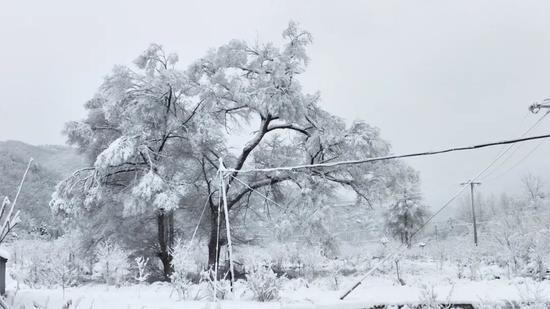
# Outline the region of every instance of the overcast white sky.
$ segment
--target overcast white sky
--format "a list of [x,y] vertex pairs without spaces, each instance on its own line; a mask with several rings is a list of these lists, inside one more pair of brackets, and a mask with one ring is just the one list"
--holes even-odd
[[[215,47],[233,38],[279,42],[282,31],[290,19],[296,20],[314,35],[314,45],[310,48],[311,64],[303,79],[307,91],[320,90],[324,108],[349,120],[362,119],[381,128],[383,136],[393,144],[395,154],[471,144],[516,137],[539,116],[527,115],[527,106],[534,101],[550,97],[550,1],[208,1],[89,1],[85,3],[66,1],[1,1],[0,9],[0,140],[15,139],[34,144],[61,144],[65,140],[60,133],[64,122],[84,117],[82,104],[92,96],[102,79],[115,64],[128,64],[152,41],[180,55],[182,66],[203,55],[208,48]],[[494,149],[407,160],[421,172],[426,202],[436,208],[458,188],[458,184],[488,164],[500,149]],[[539,142],[533,142],[522,146],[487,179],[479,192],[518,192],[521,177],[529,172],[542,176],[550,187],[548,156],[550,142],[543,143],[531,156],[516,165]],[[550,116],[533,134],[550,132]]]

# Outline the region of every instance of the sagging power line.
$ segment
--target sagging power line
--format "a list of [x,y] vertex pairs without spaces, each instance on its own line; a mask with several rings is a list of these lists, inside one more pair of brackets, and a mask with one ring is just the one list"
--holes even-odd
[[263,172],[290,171],[313,168],[321,168],[334,167],[346,165],[354,165],[367,163],[386,160],[425,156],[430,156],[447,153],[460,151],[473,150],[502,145],[509,145],[517,143],[548,138],[550,138],[550,134],[543,134],[545,135],[540,135],[500,141],[474,145],[470,146],[456,147],[433,151],[420,152],[400,155],[393,155],[353,160],[302,165],[281,167],[250,169],[243,169],[239,170],[235,169],[227,169],[224,171],[242,174],[244,173]]
[[[368,272],[340,297],[340,300],[343,300],[359,286],[366,278],[387,261],[400,253],[404,244],[401,244],[390,254],[376,264]],[[505,154],[511,150],[513,145],[519,141],[523,141],[531,138],[519,138],[514,141],[510,141],[507,143],[492,143],[493,145],[498,144],[508,144],[508,146],[504,149],[483,169],[470,179],[467,183],[471,183],[476,181],[484,174],[494,166],[496,162],[502,158]],[[462,186],[447,202],[434,213],[412,234],[411,238],[424,229],[430,221],[434,218],[446,208],[465,190],[466,186]],[[525,131],[521,136],[525,135],[542,121],[550,112],[547,112]],[[534,112],[531,107],[529,109]],[[484,147],[488,147],[488,143]],[[468,149],[476,149],[475,147]],[[481,149],[482,147],[476,147]]]
[[[224,166],[222,160],[220,160],[220,167],[218,171],[220,176],[221,184],[220,189],[225,197],[224,177],[230,173],[233,173],[232,178],[239,174],[257,172],[292,171],[302,169],[330,167],[334,167],[346,165],[353,165],[379,161],[412,157],[429,156],[446,153],[469,150],[475,150],[483,148],[501,145],[509,145],[501,152],[483,169],[473,177],[440,208],[425,221],[416,231],[411,234],[411,239],[419,232],[436,216],[453,202],[466,188],[466,184],[470,184],[472,189],[476,180],[489,170],[500,159],[511,149],[514,144],[527,141],[549,138],[550,134],[527,137],[523,137],[540,122],[549,112],[547,112],[525,132],[519,138],[470,146],[449,148],[441,150],[415,153],[400,155],[393,155],[354,160],[301,165],[296,166],[252,169],[229,169]],[[339,298],[342,300],[347,296],[356,288],[374,271],[389,259],[399,254],[402,247],[402,245],[383,259],[366,273],[366,274]],[[530,107],[530,110],[535,113],[541,108],[546,108],[546,106],[540,105],[535,107]],[[229,223],[226,218],[227,237],[230,238],[229,229],[230,231]],[[230,254],[230,266],[233,261]],[[219,236],[219,220],[218,222],[218,238]],[[548,107],[550,109],[550,100]]]

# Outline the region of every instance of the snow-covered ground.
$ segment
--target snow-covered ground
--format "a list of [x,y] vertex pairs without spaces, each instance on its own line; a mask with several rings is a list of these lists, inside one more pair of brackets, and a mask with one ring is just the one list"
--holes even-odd
[[[379,244],[347,245],[340,247],[344,254],[332,259],[322,257],[312,250],[292,251],[285,247],[240,247],[240,259],[254,266],[253,261],[278,261],[280,256],[288,257],[300,253],[303,265],[297,271],[290,260],[280,261],[292,279],[275,278],[276,282],[281,283],[278,301],[259,303],[249,284],[254,280],[235,282],[235,292],[218,303],[211,302],[211,288],[209,281],[203,281],[190,287],[183,301],[170,283],[159,282],[137,285],[134,271],[119,287],[102,284],[101,278],[76,281],[77,286],[62,290],[58,281],[43,281],[42,285],[34,283],[50,276],[47,265],[30,258],[41,268],[42,272],[25,273],[25,256],[30,257],[29,250],[40,251],[44,254],[48,252],[46,247],[40,247],[40,242],[17,242],[12,247],[15,256],[8,264],[8,301],[14,308],[85,309],[124,308],[146,309],[261,308],[269,309],[292,308],[369,308],[375,305],[388,304],[452,303],[487,305],[518,303],[523,308],[525,304],[540,304],[544,309],[550,301],[550,282],[547,271],[541,271],[539,275],[529,274],[530,267],[514,272],[509,264],[503,263],[506,254],[488,241],[477,248],[463,238],[450,238],[439,242],[404,250],[398,256],[398,260],[393,259],[380,266],[352,293],[343,302],[338,298],[383,258],[389,254],[397,244]],[[63,306],[70,301],[72,306]],[[58,286],[53,289],[46,286]]]
[[69,300],[72,304],[69,308],[98,308],[157,309],[254,308],[264,309],[297,308],[305,309],[314,308],[367,308],[374,305],[385,304],[410,304],[434,301],[442,303],[499,304],[509,302],[525,303],[530,302],[541,303],[550,301],[550,285],[549,281],[537,282],[527,278],[498,279],[473,281],[466,279],[457,279],[456,272],[450,264],[442,266],[432,262],[408,262],[400,267],[406,286],[401,286],[395,278],[394,273],[381,271],[366,280],[344,301],[339,300],[339,295],[361,275],[340,278],[338,287],[333,286],[332,278],[319,278],[307,283],[303,280],[288,280],[285,284],[279,301],[264,303],[252,301],[252,295],[237,283],[235,295],[216,304],[204,299],[199,301],[180,301],[168,283],[157,283],[150,285],[137,285],[117,287],[96,284],[66,289],[64,293],[61,288],[51,289],[40,289],[20,288],[17,292],[14,282],[10,282],[8,292],[9,296],[8,300],[17,308],[38,308],[61,309]]
[[[341,292],[324,290],[318,287],[301,288],[294,291],[286,290],[280,301],[264,303],[256,302],[247,299],[225,300],[221,301],[219,305],[223,309],[236,308],[263,308],[267,309],[292,308],[363,308],[374,305],[389,304],[419,303],[426,299],[422,296],[432,289],[437,301],[444,303],[503,304],[508,301],[522,302],[531,301],[537,302],[550,301],[550,283],[539,284],[532,282],[519,282],[515,280],[499,280],[476,282],[458,282],[454,284],[420,287],[391,285],[383,280],[376,279],[361,286],[344,301],[338,300]],[[171,309],[188,308],[193,309],[218,308],[208,301],[179,301],[171,292],[171,287],[163,283],[150,286],[127,286],[118,288],[101,285],[86,286],[66,289],[64,296],[61,289],[23,289],[17,292],[13,301],[13,291],[11,291],[10,302],[14,304],[14,308],[19,308],[23,305],[27,308],[60,308],[68,302],[72,302],[72,308],[100,308]]]

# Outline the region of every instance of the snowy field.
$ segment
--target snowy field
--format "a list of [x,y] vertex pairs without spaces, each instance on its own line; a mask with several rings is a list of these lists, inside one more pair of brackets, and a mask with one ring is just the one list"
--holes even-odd
[[[500,280],[476,282],[459,281],[452,284],[442,284],[425,287],[401,286],[393,285],[388,280],[375,278],[357,289],[354,294],[344,301],[338,300],[340,292],[327,290],[320,287],[307,287],[292,288],[290,282],[280,301],[264,303],[247,300],[246,296],[239,299],[221,300],[219,304],[219,308],[304,308],[363,308],[383,304],[413,304],[422,302],[434,295],[433,300],[442,303],[453,303],[486,305],[500,304],[504,305],[508,302],[524,303],[529,302],[541,303],[550,301],[550,284],[546,283],[541,284],[526,280]],[[9,301],[14,304],[14,308],[59,308],[68,302],[72,303],[71,308],[118,308],[139,309],[214,308],[218,307],[215,303],[208,301],[182,301],[175,299],[170,286],[166,284],[155,284],[150,286],[127,286],[118,288],[111,286],[97,285],[66,289],[64,297],[62,289],[21,289],[15,296],[15,300],[11,299],[13,291],[10,291]],[[429,296],[425,293],[434,293]]]
[[[188,308],[192,309],[217,308],[263,308],[267,309],[292,308],[368,308],[375,305],[386,304],[432,304],[439,303],[472,304],[481,308],[514,304],[532,304],[541,306],[550,301],[550,285],[548,281],[539,282],[526,278],[482,280],[458,279],[456,271],[451,264],[442,265],[434,261],[402,263],[401,270],[406,274],[401,277],[407,283],[404,287],[397,283],[390,266],[384,267],[361,285],[344,301],[338,300],[343,290],[357,280],[358,276],[339,277],[339,283],[336,288],[332,278],[317,278],[309,283],[302,279],[285,280],[279,301],[265,302],[253,301],[253,294],[247,290],[243,281],[238,281],[235,285],[235,295],[227,295],[226,299],[213,303],[202,285],[192,286],[189,294],[197,300],[180,300],[170,284],[162,283],[123,286],[119,287],[95,284],[71,288],[37,289],[22,287],[18,290],[14,281],[9,281],[8,294],[8,301],[15,308],[92,308],[165,309]],[[481,267],[480,276],[493,275],[496,269]]]

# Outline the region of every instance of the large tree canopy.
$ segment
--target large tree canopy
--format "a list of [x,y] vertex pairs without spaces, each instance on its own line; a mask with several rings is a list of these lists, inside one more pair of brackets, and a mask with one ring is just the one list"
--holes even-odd
[[[207,202],[210,212],[209,264],[217,260],[217,228],[220,187],[217,160],[222,158],[225,165],[235,171],[227,176],[226,186],[229,210],[252,207],[258,204],[252,191],[258,190],[287,205],[297,198],[303,201],[302,205],[317,205],[329,202],[343,187],[355,193],[359,206],[376,206],[393,193],[396,179],[409,171],[396,161],[382,161],[359,165],[264,173],[255,172],[240,174],[241,169],[330,162],[386,155],[390,153],[390,145],[380,137],[379,130],[361,121],[357,121],[348,126],[344,120],[320,108],[320,94],[304,94],[299,78],[308,64],[306,49],[312,41],[311,35],[291,22],[283,34],[286,43],[281,48],[269,43],[261,45],[235,40],[211,51],[184,70],[176,69],[177,55],[167,55],[159,45],[152,44],[135,62],[137,70],[118,65],[105,80],[95,97],[86,104],[88,114],[86,120],[68,123],[65,131],[70,144],[77,145],[90,159],[92,166],[76,172],[74,176],[59,184],[51,204],[55,210],[75,214],[109,206],[127,216],[152,213],[160,215],[178,208],[197,209]],[[251,139],[240,147],[236,137],[251,132]],[[240,212],[230,211],[234,219],[238,219]],[[293,207],[300,207],[300,203],[292,203]]]

